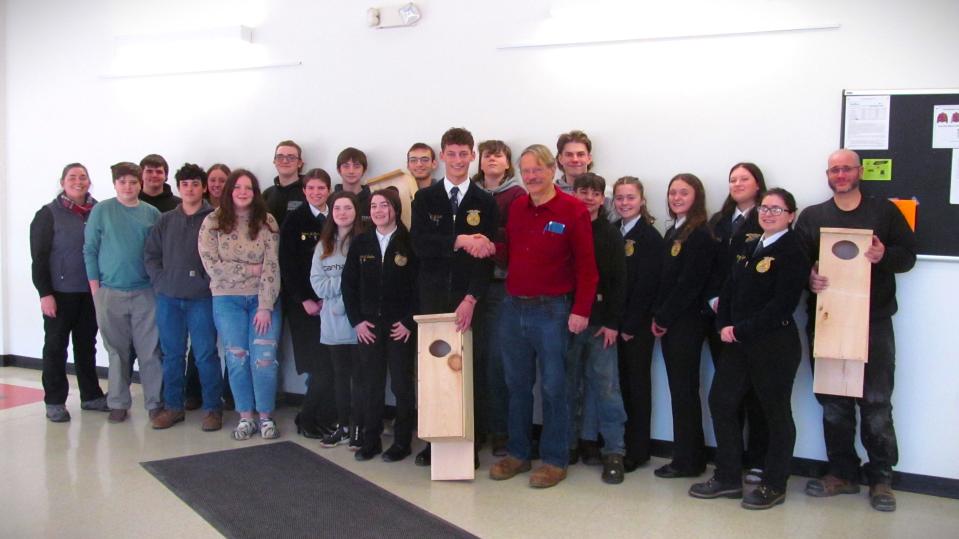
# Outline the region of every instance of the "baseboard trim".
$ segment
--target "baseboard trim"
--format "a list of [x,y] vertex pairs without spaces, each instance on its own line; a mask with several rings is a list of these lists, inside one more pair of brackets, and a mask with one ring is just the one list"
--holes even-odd
[[[894,490],[955,499],[959,499],[959,479],[955,479],[901,472],[894,472],[892,486]],[[792,457],[790,475],[809,478],[819,478],[828,471],[828,463],[820,460],[798,457]],[[651,443],[651,454],[656,457],[671,458],[673,441],[653,439]],[[707,447],[707,459],[714,463],[715,447]],[[868,484],[863,473],[859,481],[864,485]]]
[[[33,369],[36,370],[42,370],[42,359],[10,354],[6,355],[0,356],[0,365]],[[98,378],[104,380],[108,380],[108,368],[103,366],[97,366],[96,371]],[[66,371],[68,374],[75,375],[76,371],[74,364],[68,362],[66,366]],[[136,383],[140,383],[139,373],[135,371],[132,377],[132,381]]]
[[[955,499],[959,499],[959,479],[955,479],[894,471],[893,486],[895,490]],[[791,475],[802,477],[819,477],[826,473],[827,463],[819,460],[797,457],[793,457],[791,464]],[[8,354],[0,356],[0,366],[8,366],[42,370],[42,359]],[[672,441],[653,439],[651,443],[651,455],[666,459],[672,455]],[[298,406],[302,403],[303,395],[298,393],[282,392],[278,396],[278,404],[289,406]],[[97,375],[102,379],[107,379],[108,371],[107,367],[97,366]],[[707,446],[707,457],[712,463],[715,453],[715,448]],[[66,371],[70,374],[75,374],[74,366],[68,363]],[[139,384],[139,373],[133,372],[133,381]]]

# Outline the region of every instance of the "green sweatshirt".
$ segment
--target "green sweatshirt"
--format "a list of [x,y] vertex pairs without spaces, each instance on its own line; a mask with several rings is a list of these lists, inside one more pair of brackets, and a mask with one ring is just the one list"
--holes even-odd
[[152,286],[144,264],[144,244],[150,230],[159,217],[161,213],[151,205],[142,202],[134,207],[128,207],[113,198],[96,205],[90,215],[86,225],[83,251],[88,280],[99,280],[101,286],[126,291],[143,289]]

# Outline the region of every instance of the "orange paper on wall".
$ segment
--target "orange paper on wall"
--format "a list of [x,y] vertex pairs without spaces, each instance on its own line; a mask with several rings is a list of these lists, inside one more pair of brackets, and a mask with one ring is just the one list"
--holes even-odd
[[911,229],[915,231],[917,207],[918,205],[918,201],[914,199],[890,199],[898,208],[905,218]]

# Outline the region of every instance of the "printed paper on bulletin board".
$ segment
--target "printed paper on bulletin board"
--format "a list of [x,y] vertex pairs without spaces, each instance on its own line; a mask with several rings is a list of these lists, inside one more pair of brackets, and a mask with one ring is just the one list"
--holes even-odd
[[863,173],[863,181],[888,181],[892,180],[892,159],[862,159]]

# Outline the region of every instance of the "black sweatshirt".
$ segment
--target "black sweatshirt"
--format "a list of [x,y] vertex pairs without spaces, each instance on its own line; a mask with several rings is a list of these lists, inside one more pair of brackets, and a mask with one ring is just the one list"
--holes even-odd
[[624,240],[617,228],[612,225],[606,216],[606,212],[601,208],[598,218],[592,221],[592,231],[596,263],[599,277],[596,294],[589,321],[591,326],[601,326],[616,330],[619,328],[623,314],[626,295],[626,269]]
[[[871,265],[870,316],[872,320],[891,317],[897,310],[895,274],[907,272],[915,265],[917,248],[914,234],[898,208],[888,200],[863,195],[860,205],[851,211],[842,211],[832,199],[806,208],[797,219],[795,229],[810,261],[814,263],[819,260],[820,238],[820,229],[824,227],[863,229],[871,229],[885,246],[885,253],[879,263]],[[815,294],[810,294],[810,305],[815,309]]]

